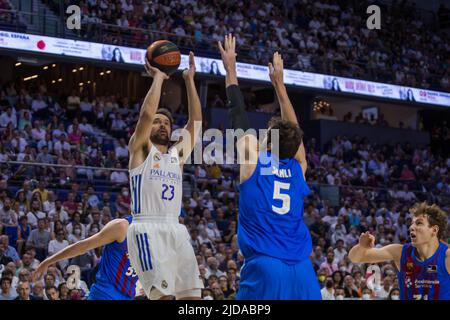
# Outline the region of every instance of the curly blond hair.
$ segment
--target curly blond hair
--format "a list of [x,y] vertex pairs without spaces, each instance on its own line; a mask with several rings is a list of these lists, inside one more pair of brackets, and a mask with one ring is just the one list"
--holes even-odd
[[434,226],[438,226],[439,230],[437,235],[440,240],[444,239],[446,234],[447,228],[447,222],[448,214],[435,204],[429,205],[425,202],[415,204],[410,210],[411,214],[415,217],[422,215],[427,216],[429,223],[430,227]]

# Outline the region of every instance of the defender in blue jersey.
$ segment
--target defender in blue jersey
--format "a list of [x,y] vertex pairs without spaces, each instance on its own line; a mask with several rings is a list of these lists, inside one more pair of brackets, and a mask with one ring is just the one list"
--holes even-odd
[[133,217],[129,216],[122,219],[115,219],[111,221],[98,233],[88,238],[71,245],[44,260],[38,267],[33,276],[34,280],[39,280],[44,274],[49,266],[61,260],[68,259],[85,253],[93,249],[104,246],[99,268],[96,277],[96,283],[92,285],[88,300],[132,300],[135,296],[136,284],[138,277],[131,266],[128,257],[127,242],[126,238],[129,224],[131,223]]
[[447,244],[442,241],[447,227],[447,214],[437,206],[419,203],[410,210],[413,215],[413,219],[410,228],[411,243],[403,245],[399,244],[392,244],[378,249],[374,248],[375,240],[374,236],[367,232],[361,235],[359,242],[349,253],[350,261],[357,263],[377,263],[393,260],[397,268],[401,300],[450,300],[450,251]]
[[[225,37],[224,48],[220,42],[219,47],[227,74],[226,79],[228,102],[230,109],[230,118],[233,128],[246,131],[242,137],[238,137],[237,146],[240,162],[240,195],[237,240],[245,261],[240,274],[241,278],[237,299],[244,300],[286,299],[321,300],[320,287],[312,264],[309,258],[312,251],[312,243],[309,231],[303,220],[303,199],[311,192],[304,178],[307,167],[304,147],[302,141],[302,131],[299,126],[294,109],[288,97],[283,80],[283,61],[277,52],[273,57],[273,64],[269,64],[269,74],[281,107],[281,119],[272,119],[270,123],[266,149],[258,146],[257,137],[248,131],[249,126],[242,95],[239,89],[236,74],[235,38],[230,35]],[[272,131],[277,129],[279,136],[278,141],[272,140]]]

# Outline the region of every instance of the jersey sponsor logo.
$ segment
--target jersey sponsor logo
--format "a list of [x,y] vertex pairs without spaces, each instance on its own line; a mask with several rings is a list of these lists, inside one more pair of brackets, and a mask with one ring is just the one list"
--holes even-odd
[[427,272],[430,273],[437,273],[437,265],[428,265],[427,268]]
[[160,169],[151,169],[149,175],[149,177],[152,181],[153,179],[166,180],[172,180],[178,182],[182,181],[181,180],[181,175],[175,172],[167,171]]
[[292,177],[291,170],[289,169],[280,169],[273,166],[272,169],[272,174],[280,178],[290,178]]
[[405,285],[407,288],[411,288],[412,287],[417,289],[426,288],[431,288],[440,284],[439,280],[437,279],[433,280],[429,279],[415,279],[413,284],[413,282],[412,279],[410,277],[406,277],[405,280]]

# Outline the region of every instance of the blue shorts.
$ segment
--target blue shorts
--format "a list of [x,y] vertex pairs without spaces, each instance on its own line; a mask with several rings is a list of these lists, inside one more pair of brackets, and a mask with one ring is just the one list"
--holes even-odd
[[288,264],[278,259],[267,256],[256,256],[246,261],[241,270],[241,275],[239,290],[237,294],[237,300],[321,300],[320,286],[311,262],[309,259],[293,264]]
[[87,300],[133,300],[133,298],[123,294],[123,293],[118,291],[114,286],[108,284],[104,284],[94,283],[90,289],[90,293]]

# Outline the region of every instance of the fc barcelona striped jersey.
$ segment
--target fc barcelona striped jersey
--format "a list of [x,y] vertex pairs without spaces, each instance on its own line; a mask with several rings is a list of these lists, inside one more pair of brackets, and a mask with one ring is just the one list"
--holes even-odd
[[446,252],[448,248],[445,244],[440,243],[439,247],[431,257],[423,261],[419,261],[416,256],[416,250],[410,243],[403,246],[400,264],[401,269],[398,274],[398,278],[400,290],[400,295],[402,300],[450,300],[450,275],[445,266]]
[[[101,284],[111,284],[121,293],[132,298],[135,296],[136,283],[138,278],[134,270],[131,266],[128,258],[127,239],[120,243],[116,242],[111,243],[105,246],[103,251],[99,269],[96,275],[96,281],[101,287]],[[125,217],[129,224],[132,222],[132,216]]]

